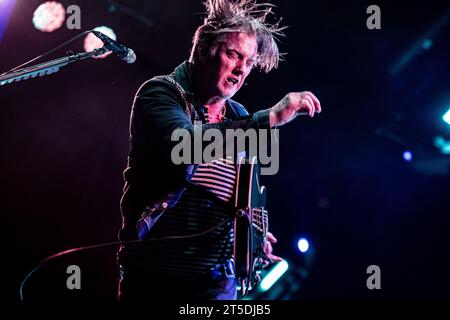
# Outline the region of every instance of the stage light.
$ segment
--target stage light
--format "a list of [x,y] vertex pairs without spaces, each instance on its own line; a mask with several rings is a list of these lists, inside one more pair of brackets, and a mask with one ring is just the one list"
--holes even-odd
[[450,107],[444,115],[443,115],[442,119],[449,125],[450,125]]
[[[86,37],[84,41],[84,50],[87,52],[103,47],[103,42],[92,33],[89,33]],[[115,33],[111,28],[104,26],[100,26],[93,29],[100,32],[106,35],[112,39],[117,41],[117,37]],[[109,52],[102,55],[96,57],[94,58],[99,58],[99,59],[107,57],[112,52]]]
[[450,141],[448,141],[441,136],[436,136],[434,139],[434,144],[441,152],[442,153],[447,155],[450,154]]
[[11,16],[14,7],[16,2],[16,0],[0,0],[0,41],[2,40],[4,32],[5,32],[6,28]]
[[259,286],[261,291],[266,291],[270,289],[276,281],[278,281],[283,274],[287,271],[289,266],[287,262],[284,260],[277,263],[262,280]]
[[433,40],[428,38],[426,39],[424,39],[421,45],[424,50],[430,50],[433,45]]
[[412,161],[413,156],[411,152],[409,151],[405,151],[403,154],[403,159],[408,162]]
[[66,14],[65,9],[61,3],[54,1],[49,1],[40,5],[34,12],[32,21],[35,28],[43,32],[51,32],[60,28],[64,23]]
[[300,238],[297,245],[300,252],[302,253],[306,253],[308,251],[309,247],[309,242],[304,238]]

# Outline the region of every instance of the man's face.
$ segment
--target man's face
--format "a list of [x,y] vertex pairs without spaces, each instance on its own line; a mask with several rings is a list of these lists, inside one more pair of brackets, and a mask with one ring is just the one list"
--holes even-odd
[[224,99],[231,98],[241,87],[256,61],[257,49],[257,43],[255,35],[244,33],[229,33],[224,43],[219,44],[216,57],[211,58],[215,60],[210,71],[211,73],[215,94],[217,96]]

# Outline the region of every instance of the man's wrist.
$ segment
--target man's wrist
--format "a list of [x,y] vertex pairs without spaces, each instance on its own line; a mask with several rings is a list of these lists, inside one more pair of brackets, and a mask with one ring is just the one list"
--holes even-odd
[[257,129],[270,129],[271,127],[271,115],[270,109],[268,110],[262,110],[257,112],[253,114],[253,119],[256,123]]
[[275,111],[271,109],[270,110],[269,118],[270,120],[270,128],[275,128],[276,126],[276,118]]

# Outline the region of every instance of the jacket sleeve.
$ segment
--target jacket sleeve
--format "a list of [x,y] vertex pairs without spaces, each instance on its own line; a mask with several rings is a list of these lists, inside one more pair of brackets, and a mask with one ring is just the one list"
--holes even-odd
[[233,120],[227,119],[221,123],[209,124],[202,124],[201,127],[195,126],[195,130],[201,129],[202,135],[194,134],[194,126],[184,111],[185,107],[182,103],[178,93],[174,87],[168,82],[161,80],[151,80],[142,86],[136,95],[133,107],[130,125],[130,133],[132,143],[146,145],[150,148],[149,141],[158,142],[163,158],[170,159],[172,148],[180,142],[171,140],[172,134],[176,129],[184,129],[190,136],[192,144],[201,143],[203,149],[206,146],[200,141],[194,141],[199,137],[203,136],[205,131],[213,128],[218,130],[225,136],[227,129],[241,129],[245,130],[250,128],[257,129],[270,129],[269,110],[263,110],[256,113]]

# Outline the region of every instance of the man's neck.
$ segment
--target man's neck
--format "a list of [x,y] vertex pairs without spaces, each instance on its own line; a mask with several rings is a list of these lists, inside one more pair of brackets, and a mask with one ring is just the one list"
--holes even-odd
[[223,109],[225,106],[225,99],[209,99],[211,100],[204,105],[208,110],[209,113],[221,113]]
[[225,114],[226,110],[225,104],[225,100],[222,99],[212,104],[206,104],[205,107],[207,108],[209,123],[215,123],[222,122],[224,119]]
[[202,86],[201,84],[204,79],[198,77],[203,73],[198,71],[205,66],[197,65],[194,68],[194,65],[190,63],[188,65],[188,69],[191,75],[192,83],[193,86],[201,103],[208,109],[209,113],[221,113],[225,105],[226,100],[222,97],[212,95],[208,90],[207,86]]

